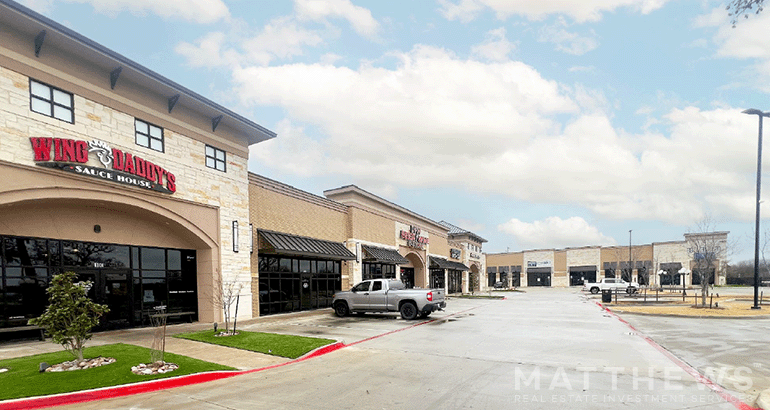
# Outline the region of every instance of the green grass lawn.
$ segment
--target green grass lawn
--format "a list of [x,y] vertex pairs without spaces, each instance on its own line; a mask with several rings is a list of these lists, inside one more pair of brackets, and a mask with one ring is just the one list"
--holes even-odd
[[239,335],[220,337],[215,337],[212,330],[198,332],[178,334],[173,336],[180,338],[247,350],[289,358],[297,358],[317,348],[336,342],[335,340],[308,337],[255,332],[239,331]]
[[92,358],[100,356],[116,358],[115,363],[85,370],[59,372],[39,373],[39,363],[44,362],[52,365],[73,359],[72,355],[65,351],[35,355],[12,359],[0,360],[0,368],[8,368],[7,372],[0,373],[0,400],[62,393],[138,382],[216,370],[237,370],[233,368],[166,352],[164,361],[178,364],[180,368],[170,373],[155,375],[136,375],[131,372],[131,367],[143,363],[150,363],[151,349],[125,344],[112,344],[85,348],[84,358]]

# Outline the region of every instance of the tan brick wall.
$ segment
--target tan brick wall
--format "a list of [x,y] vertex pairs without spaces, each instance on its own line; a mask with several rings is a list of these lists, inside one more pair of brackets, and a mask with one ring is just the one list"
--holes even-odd
[[330,241],[343,242],[347,239],[347,214],[343,211],[333,209],[309,202],[303,199],[272,191],[263,187],[250,184],[249,191],[251,207],[250,212],[256,235],[256,229],[264,229]]
[[[30,137],[64,138],[89,141],[93,139],[101,140],[113,147],[139,156],[175,174],[177,191],[168,198],[219,207],[218,235],[219,255],[210,256],[215,272],[206,274],[221,275],[225,281],[234,280],[244,283],[239,314],[243,318],[251,317],[250,262],[248,250],[248,207],[247,158],[227,152],[227,173],[207,168],[204,160],[205,144],[182,134],[171,128],[164,128],[165,152],[159,152],[135,145],[134,116],[74,94],[74,125],[30,111],[29,78],[21,73],[0,66],[0,160],[31,167],[35,167]],[[233,253],[231,226],[232,221],[238,221],[241,253]],[[208,303],[200,300],[202,320],[216,320],[220,315],[219,311],[204,310]],[[199,297],[210,298],[214,291],[205,285],[206,281],[200,280]],[[115,184],[116,188],[142,193],[143,189]],[[90,155],[89,166],[102,167],[94,155]],[[69,178],[74,176],[68,174],[61,177]],[[223,139],[223,145],[217,148],[226,149]],[[213,141],[219,139],[212,134]]]
[[394,235],[395,225],[395,221],[360,208],[350,206],[349,211],[350,224],[352,228],[350,238],[357,240],[390,246],[397,246]]

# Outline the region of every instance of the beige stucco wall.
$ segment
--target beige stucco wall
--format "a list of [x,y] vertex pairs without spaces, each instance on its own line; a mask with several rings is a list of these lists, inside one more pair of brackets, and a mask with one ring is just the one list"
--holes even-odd
[[584,247],[582,248],[573,248],[567,249],[566,262],[567,267],[576,266],[597,266],[597,276],[600,269],[601,271],[601,266],[600,262],[601,258],[601,254],[600,247]]

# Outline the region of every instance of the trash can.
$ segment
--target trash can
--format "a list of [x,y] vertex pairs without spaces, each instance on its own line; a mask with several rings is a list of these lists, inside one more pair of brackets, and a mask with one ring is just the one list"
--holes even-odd
[[612,299],[612,290],[610,289],[603,289],[602,292],[602,302],[605,303],[611,303]]

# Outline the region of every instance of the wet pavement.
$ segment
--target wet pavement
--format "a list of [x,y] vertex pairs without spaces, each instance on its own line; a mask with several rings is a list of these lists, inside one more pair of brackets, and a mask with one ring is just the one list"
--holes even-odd
[[[744,398],[742,373],[731,373],[732,379],[723,380],[726,389],[713,385],[688,370],[688,366],[641,335],[574,289],[536,289],[521,293],[506,293],[508,300],[451,299],[447,312],[436,312],[430,322],[404,321],[394,315],[372,315],[337,318],[328,310],[311,314],[249,321],[240,329],[324,337],[345,341],[347,347],[317,358],[214,382],[64,407],[92,409],[168,409],[189,408],[212,409],[379,408],[502,408],[533,409],[567,408],[592,409],[638,408],[643,409],[733,409],[737,406],[728,400]],[[714,350],[710,344],[694,344],[693,356],[700,357]],[[635,323],[645,333],[647,324]],[[725,330],[724,337],[734,337]]]

